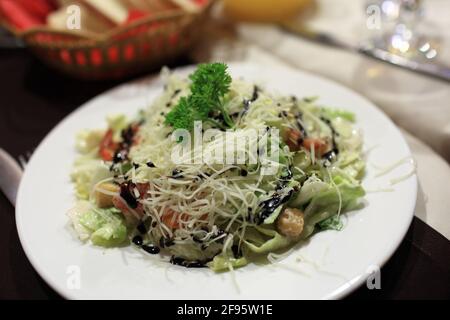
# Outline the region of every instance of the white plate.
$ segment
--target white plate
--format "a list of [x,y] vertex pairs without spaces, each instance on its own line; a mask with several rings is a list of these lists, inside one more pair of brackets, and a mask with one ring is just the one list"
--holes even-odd
[[[106,114],[125,112],[132,115],[162,92],[162,81],[158,78],[151,78],[120,86],[90,101],[62,121],[45,139],[37,149],[29,163],[19,190],[16,213],[17,226],[21,242],[30,261],[41,276],[63,297],[77,299],[308,299],[341,298],[363,283],[372,269],[385,263],[401,242],[411,222],[416,197],[417,181],[415,175],[395,185],[392,192],[368,193],[365,208],[347,215],[344,231],[328,231],[317,234],[277,266],[248,266],[234,272],[235,282],[231,273],[215,274],[208,269],[192,270],[161,263],[157,256],[148,258],[132,248],[103,249],[80,243],[69,231],[66,213],[74,204],[73,190],[68,176],[75,157],[74,142],[75,134],[82,129],[104,127]],[[269,90],[300,96],[319,95],[321,104],[352,110],[357,116],[357,126],[364,131],[366,149],[373,149],[368,154],[367,174],[363,185],[368,189],[388,187],[390,179],[402,176],[411,171],[411,166],[407,164],[400,166],[385,176],[376,179],[374,165],[388,165],[411,155],[410,151],[400,132],[388,118],[368,101],[348,89],[327,80],[301,72],[284,69],[238,64],[230,66],[233,77],[241,76],[248,80],[264,84]],[[193,70],[188,68],[180,71],[184,74]]]

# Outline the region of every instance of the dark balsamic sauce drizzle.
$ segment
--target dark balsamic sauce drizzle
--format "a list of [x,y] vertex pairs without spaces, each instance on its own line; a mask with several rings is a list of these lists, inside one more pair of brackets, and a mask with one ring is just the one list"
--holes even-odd
[[335,129],[330,120],[324,117],[319,118],[328,125],[332,133],[332,150],[326,153],[322,156],[323,158],[324,159],[330,162],[332,162],[336,157],[339,153],[339,149],[338,149],[336,141],[336,137],[340,135],[339,134]]
[[260,224],[266,219],[279,207],[285,203],[289,201],[292,196],[294,191],[290,190],[286,195],[281,195],[280,193],[276,193],[269,199],[265,201],[264,201],[260,204],[261,210],[258,219],[257,223]]
[[325,167],[329,166],[335,159],[337,155],[334,150],[331,150],[323,155],[322,157],[326,162],[324,164]]
[[142,237],[138,235],[138,236],[133,237],[132,241],[135,245],[140,246],[144,245],[143,244],[143,239]]
[[204,173],[206,172],[199,174],[198,174],[196,178],[197,178],[198,181],[202,181],[201,180],[209,178],[212,175],[209,173]]
[[141,248],[145,251],[150,254],[156,254],[160,253],[160,248],[156,246],[150,245],[143,245]]
[[184,178],[183,173],[183,171],[178,169],[174,169],[172,172],[172,178],[175,179],[180,179]]
[[278,114],[279,119],[280,118],[286,118],[288,116],[288,112],[284,110],[282,111]]
[[293,177],[293,173],[291,168],[287,168],[287,173],[286,175],[281,177],[280,180],[277,185],[276,190],[277,191],[284,189],[292,179]]
[[123,162],[128,160],[129,151],[132,146],[134,138],[136,134],[136,124],[131,124],[128,128],[124,129],[121,134],[122,140],[122,141],[119,145],[118,149],[115,154],[113,158],[113,163],[115,164]]
[[146,227],[144,222],[141,222],[136,228],[140,234],[146,234],[148,232],[147,227]]
[[243,254],[238,245],[233,245],[232,248],[231,247],[234,257],[234,258],[238,259],[242,257],[243,255]]
[[302,139],[307,138],[308,136],[308,134],[302,123],[303,117],[302,113],[300,112],[298,112],[295,116],[296,120],[296,124],[300,131],[302,135]]
[[120,196],[125,200],[127,204],[130,208],[135,209],[138,207],[138,202],[134,195],[133,191],[136,187],[135,183],[129,182],[125,182],[120,185]]
[[171,97],[171,99],[174,99],[180,92],[181,94],[181,89],[176,89],[173,93]]
[[252,96],[251,101],[252,102],[256,101],[258,99],[259,95],[260,88],[259,87],[255,85],[254,88]]
[[175,244],[173,239],[169,239],[164,237],[161,237],[159,241],[159,244],[161,248],[167,248],[173,246]]
[[190,261],[183,258],[172,256],[170,260],[170,263],[174,265],[181,266],[187,268],[205,268],[207,263],[210,261]]
[[243,116],[247,113],[249,109],[251,104],[258,99],[259,95],[260,88],[259,87],[255,85],[253,89],[253,93],[251,98],[249,99],[244,99],[243,102],[244,107],[242,112],[241,113],[241,117]]
[[132,242],[137,246],[142,247],[140,248],[148,253],[154,255],[160,253],[160,248],[156,246],[152,245],[144,245],[143,242],[144,242],[142,237],[140,235],[136,235],[138,236],[133,237]]
[[204,241],[200,239],[195,236],[194,237],[193,235],[192,240],[197,243],[202,244]]

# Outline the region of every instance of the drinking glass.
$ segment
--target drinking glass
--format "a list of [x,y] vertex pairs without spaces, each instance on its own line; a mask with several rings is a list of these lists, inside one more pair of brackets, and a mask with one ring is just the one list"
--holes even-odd
[[423,59],[430,60],[435,59],[438,55],[441,40],[438,35],[438,31],[433,25],[428,22],[424,21],[425,13],[422,0],[372,0],[366,2],[366,7],[376,5],[380,8],[379,9],[381,24],[381,35],[375,36],[372,40],[375,46],[388,50],[393,53],[415,59]]

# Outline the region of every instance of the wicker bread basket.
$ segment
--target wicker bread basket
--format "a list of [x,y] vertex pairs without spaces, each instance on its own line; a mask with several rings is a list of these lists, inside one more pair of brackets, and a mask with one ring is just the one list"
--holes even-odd
[[139,19],[127,25],[116,28],[102,35],[81,31],[62,31],[44,27],[33,28],[21,33],[2,21],[3,26],[23,40],[29,49],[41,60],[48,65],[67,74],[78,78],[94,80],[122,78],[149,69],[154,69],[175,59],[191,47],[200,33],[202,24],[214,1],[210,0],[200,13],[189,13],[180,9],[175,9]]

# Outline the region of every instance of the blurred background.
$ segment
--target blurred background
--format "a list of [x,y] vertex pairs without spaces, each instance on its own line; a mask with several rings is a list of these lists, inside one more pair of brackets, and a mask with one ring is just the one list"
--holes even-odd
[[[385,112],[402,130],[419,165],[420,194],[416,216],[446,241],[444,246],[421,246],[425,234],[419,225],[409,233],[409,242],[405,242],[388,265],[387,286],[384,297],[398,298],[413,297],[450,297],[450,265],[434,259],[448,256],[450,229],[448,185],[450,178],[450,68],[450,1],[445,0],[99,0],[0,0],[0,146],[16,158],[27,159],[46,134],[69,113],[93,97],[117,85],[149,74],[156,75],[163,66],[177,67],[206,61],[247,62],[258,64],[265,68],[281,66],[306,71],[332,79],[366,96]],[[46,298],[56,296],[33,271],[21,249],[14,224],[13,210],[0,194],[0,260],[10,262],[0,267],[0,281],[4,286],[0,296]],[[440,273],[440,279],[434,279],[431,275]],[[406,274],[403,278],[396,277],[400,273]]]
[[[1,55],[10,57],[24,55],[33,61],[32,69],[44,68],[47,77],[62,77],[71,83],[81,87],[109,87],[108,82],[122,82],[133,77],[159,71],[163,65],[176,66],[212,60],[249,62],[288,66],[323,75],[351,87],[375,102],[397,123],[423,140],[446,158],[450,160],[450,116],[447,107],[450,96],[448,85],[450,78],[450,19],[450,3],[446,0],[240,0],[0,0],[0,22],[3,27],[0,36]],[[408,70],[394,67],[401,64],[409,66]],[[426,71],[426,75],[409,70]]]

